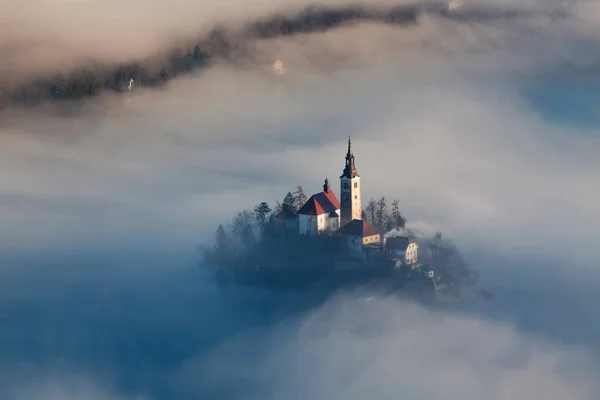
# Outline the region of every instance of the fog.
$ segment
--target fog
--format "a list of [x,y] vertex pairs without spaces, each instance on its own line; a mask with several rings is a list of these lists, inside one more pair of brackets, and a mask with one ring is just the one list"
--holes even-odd
[[[240,64],[219,60],[206,69],[171,80],[165,87],[58,104],[45,103],[35,108],[7,107],[0,115],[0,310],[4,317],[0,334],[0,397],[8,399],[176,399],[180,398],[269,399],[307,398],[524,399],[598,398],[598,325],[596,231],[600,224],[598,138],[598,8],[591,2],[574,2],[561,6],[569,12],[560,18],[548,17],[549,2],[514,1],[505,3],[523,12],[524,18],[468,21],[423,16],[412,27],[396,27],[369,20],[319,32],[249,41],[253,60]],[[348,134],[352,139],[365,200],[383,195],[397,198],[410,226],[429,232],[440,230],[458,245],[473,268],[480,271],[482,283],[496,288],[496,300],[458,310],[425,309],[409,300],[382,297],[364,304],[359,293],[340,293],[322,303],[318,293],[217,292],[200,263],[199,245],[211,246],[216,225],[229,222],[234,212],[266,201],[273,204],[300,183],[309,194],[319,191],[326,175],[337,193]],[[14,23],[0,43],[7,60],[2,82],[37,76],[42,72],[73,68],[93,48],[95,57],[109,64],[141,59],[222,23],[233,28],[308,4],[301,2],[216,3],[152,1],[140,13],[137,0],[121,4],[121,14],[108,2],[30,2],[10,6],[0,19]],[[47,57],[43,38],[68,51],[69,57]],[[286,75],[272,74],[271,65],[278,58],[284,62]],[[304,313],[278,317],[275,310],[304,309]],[[349,5],[339,1],[320,4],[335,7]]]

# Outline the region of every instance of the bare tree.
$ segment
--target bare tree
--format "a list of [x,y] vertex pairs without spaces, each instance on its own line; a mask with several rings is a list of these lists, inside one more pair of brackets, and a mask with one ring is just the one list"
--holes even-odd
[[243,246],[248,247],[252,246],[256,241],[254,234],[253,228],[254,224],[254,213],[248,210],[245,210],[237,213],[233,220],[232,227],[233,234],[236,238]]
[[367,217],[367,221],[372,224],[376,224],[376,215],[377,203],[371,198],[369,201],[367,206],[364,211]]
[[390,221],[392,226],[391,229],[405,228],[406,219],[401,215],[399,208],[399,203],[398,199],[394,199],[392,202],[392,206],[391,215]]
[[383,196],[377,201],[376,212],[376,220],[375,225],[379,227],[381,229],[385,229],[385,225],[387,217],[387,202],[385,196]]
[[275,208],[274,206],[273,213],[276,215],[280,214],[283,210],[283,208],[282,204],[278,201],[276,201]]
[[295,195],[296,203],[296,208],[297,210],[301,208],[306,202],[307,201],[307,197],[301,185],[298,185],[294,194]]

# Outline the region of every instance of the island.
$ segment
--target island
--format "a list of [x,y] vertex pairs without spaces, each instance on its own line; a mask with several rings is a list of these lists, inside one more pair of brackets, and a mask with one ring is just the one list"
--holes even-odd
[[236,213],[230,225],[218,225],[214,246],[203,249],[203,266],[207,267],[220,287],[256,286],[270,290],[306,290],[317,287],[331,292],[344,288],[374,285],[388,293],[400,293],[424,300],[450,302],[475,298],[491,299],[494,293],[488,289],[475,290],[478,274],[468,266],[456,247],[439,232],[429,236],[407,228],[407,222],[399,209],[399,200],[394,200],[389,204],[386,197],[369,201],[363,209],[361,193],[361,177],[358,172],[351,139],[348,138],[345,165],[341,174],[339,199],[331,188],[329,180],[325,178],[321,191],[308,197],[301,186],[287,193],[273,208],[265,201],[252,208]]

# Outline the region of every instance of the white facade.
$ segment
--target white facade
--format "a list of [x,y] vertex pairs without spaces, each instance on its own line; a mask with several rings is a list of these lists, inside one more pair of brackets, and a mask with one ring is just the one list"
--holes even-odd
[[326,214],[314,215],[298,214],[299,232],[302,235],[315,235],[326,232],[335,232],[339,227],[340,220],[339,216],[340,210],[337,210],[337,217],[331,217]]
[[413,242],[408,245],[408,246],[405,253],[405,260],[407,264],[416,264],[418,260],[418,245]]
[[329,215],[327,218],[327,231],[330,232],[334,232],[338,230],[340,226],[340,211],[339,209],[335,211],[336,216]]
[[343,211],[342,220],[342,225],[355,219],[362,220],[361,188],[360,177],[358,176],[350,178],[343,176],[340,181],[341,187],[341,198],[340,200]]
[[380,245],[381,243],[381,238],[380,234],[376,234],[378,235],[367,236],[362,239],[363,246],[364,245]]

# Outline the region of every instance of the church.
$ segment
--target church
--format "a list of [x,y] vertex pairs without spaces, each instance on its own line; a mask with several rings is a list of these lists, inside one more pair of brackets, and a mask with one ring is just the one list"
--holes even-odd
[[340,201],[331,189],[328,179],[326,178],[323,187],[323,191],[312,195],[297,212],[299,234],[304,235],[313,235],[338,233],[347,237],[349,242],[354,246],[359,247],[370,244],[377,245],[381,240],[381,233],[373,226],[362,219],[361,179],[356,167],[351,141],[349,137],[347,151],[345,159],[345,166],[340,177]]

